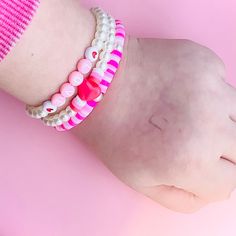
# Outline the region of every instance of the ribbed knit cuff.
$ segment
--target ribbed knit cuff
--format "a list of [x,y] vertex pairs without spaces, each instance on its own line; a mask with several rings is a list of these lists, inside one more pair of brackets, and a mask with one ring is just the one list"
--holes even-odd
[[30,23],[37,8],[40,0],[0,0],[0,63],[15,44],[20,38],[23,33],[26,29],[29,23]]

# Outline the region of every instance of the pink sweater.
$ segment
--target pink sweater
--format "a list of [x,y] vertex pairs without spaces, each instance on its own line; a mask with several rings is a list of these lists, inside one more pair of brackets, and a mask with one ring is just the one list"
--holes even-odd
[[35,12],[39,4],[39,0],[0,0],[0,63],[15,44],[20,37],[26,29],[28,25],[32,19]]

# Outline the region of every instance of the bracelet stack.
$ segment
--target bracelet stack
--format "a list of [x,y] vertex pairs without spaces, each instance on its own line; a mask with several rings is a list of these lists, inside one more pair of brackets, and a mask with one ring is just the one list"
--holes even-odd
[[[36,107],[30,106],[26,106],[26,111],[31,117],[42,120],[45,125],[54,127],[59,131],[64,131],[69,130],[83,121],[92,111],[102,99],[113,79],[119,66],[122,56],[125,39],[125,29],[121,21],[116,20],[106,13],[100,8],[92,8],[91,10],[95,17],[97,23],[95,37],[90,47],[85,50],[84,58],[80,59],[77,64],[77,68],[69,74],[67,82],[63,83],[57,92],[51,96],[50,100],[45,101],[41,105]],[[65,108],[66,102],[69,103]],[[59,107],[65,107],[63,110]]]

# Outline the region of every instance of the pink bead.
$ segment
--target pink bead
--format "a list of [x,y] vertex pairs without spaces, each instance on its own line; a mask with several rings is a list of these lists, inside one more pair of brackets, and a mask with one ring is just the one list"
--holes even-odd
[[87,59],[82,59],[78,62],[77,67],[77,69],[83,74],[87,74],[92,68],[92,62]]
[[69,76],[69,80],[70,84],[76,87],[80,85],[83,81],[84,78],[82,74],[78,71],[74,71],[72,72],[71,72]]
[[60,107],[64,105],[66,101],[66,98],[59,93],[55,94],[54,94],[51,99],[52,104],[57,107]]
[[74,86],[73,86],[69,83],[65,83],[61,86],[60,91],[63,97],[64,96],[66,98],[70,97],[74,94],[75,90]]

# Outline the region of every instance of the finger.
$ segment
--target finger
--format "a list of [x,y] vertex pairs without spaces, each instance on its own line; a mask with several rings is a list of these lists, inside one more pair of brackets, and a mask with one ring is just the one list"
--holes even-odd
[[207,204],[207,203],[199,198],[194,194],[186,191],[182,189],[171,186],[164,185],[160,185],[158,186],[146,187],[141,190],[144,194],[165,207],[178,212],[189,213],[195,212],[205,205]]

